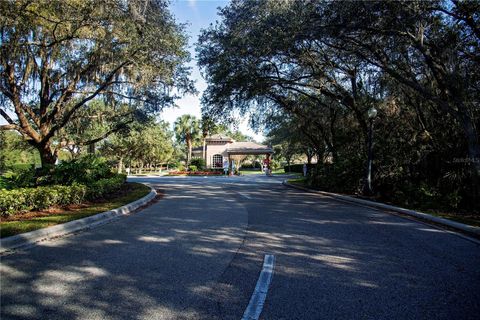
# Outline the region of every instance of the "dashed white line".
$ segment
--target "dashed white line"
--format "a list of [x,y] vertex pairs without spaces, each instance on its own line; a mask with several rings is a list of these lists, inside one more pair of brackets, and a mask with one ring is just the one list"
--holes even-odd
[[252,295],[249,303],[243,315],[242,320],[258,320],[262,311],[264,303],[266,298],[273,274],[275,260],[274,255],[266,254],[264,260],[263,267],[259,277],[254,291]]

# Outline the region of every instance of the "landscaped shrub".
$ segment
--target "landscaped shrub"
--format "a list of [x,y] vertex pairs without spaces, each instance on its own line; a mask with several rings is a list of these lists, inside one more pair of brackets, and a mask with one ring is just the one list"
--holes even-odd
[[23,166],[7,171],[3,176],[6,181],[6,185],[12,188],[21,188],[51,185],[70,185],[74,183],[89,184],[104,178],[112,177],[114,173],[111,171],[111,167],[104,158],[89,155],[81,158],[63,162],[58,165],[35,169],[31,166]]
[[53,179],[55,184],[69,185],[75,182],[80,183],[89,184],[99,180],[100,179],[109,178],[113,176],[110,166],[105,159],[101,157],[97,157],[93,155],[89,155],[81,158],[63,162],[56,166],[53,172]]
[[32,187],[36,185],[35,169],[31,166],[19,166],[13,170],[13,168],[9,170],[3,174],[3,179],[5,179],[5,185],[14,188],[19,188]]
[[111,178],[102,179],[88,185],[87,194],[87,198],[92,200],[100,198],[108,194],[119,190],[126,180],[126,175],[122,174],[117,174]]
[[204,170],[206,166],[205,161],[203,158],[194,158],[190,161],[190,165],[192,166],[196,166],[196,168],[200,170]]
[[190,165],[189,167],[189,171],[195,172],[199,170],[198,169],[197,166],[193,165]]
[[280,169],[281,167],[280,162],[277,160],[271,160],[270,165],[271,169],[275,171],[276,170]]
[[118,174],[110,178],[101,179],[88,185],[74,183],[68,186],[61,185],[43,186],[32,188],[19,188],[11,190],[0,189],[0,215],[5,216],[11,215],[23,211],[41,210],[53,206],[61,206],[80,203],[87,199],[91,200],[103,197],[107,194],[117,191],[124,183],[126,179],[126,175]]
[[78,184],[74,184],[70,186],[53,185],[55,186],[42,186],[34,188],[19,188],[11,190],[0,190],[0,215],[5,216],[24,211],[41,210],[56,205],[78,204],[84,200],[88,188],[84,185]]
[[5,177],[1,176],[0,177],[0,189],[9,189],[11,188],[11,184],[10,183]]
[[[303,164],[291,164],[293,165],[288,165],[284,166],[284,170],[287,174],[289,172],[298,173],[303,173]],[[311,164],[310,167],[312,170],[316,170],[315,169],[316,164]]]

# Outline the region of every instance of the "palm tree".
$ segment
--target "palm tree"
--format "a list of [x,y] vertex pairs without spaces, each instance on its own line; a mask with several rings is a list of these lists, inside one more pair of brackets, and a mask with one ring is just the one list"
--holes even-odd
[[192,146],[194,141],[199,139],[200,131],[200,125],[199,121],[195,116],[189,115],[183,115],[177,119],[174,124],[174,129],[176,136],[177,140],[181,142],[185,142],[187,147],[187,151],[186,164],[188,165],[191,160],[192,150]]

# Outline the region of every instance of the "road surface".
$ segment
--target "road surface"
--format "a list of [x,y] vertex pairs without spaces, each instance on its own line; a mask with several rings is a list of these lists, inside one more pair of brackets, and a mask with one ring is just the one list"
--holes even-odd
[[1,257],[1,319],[241,319],[255,288],[265,255],[270,254],[275,257],[274,272],[260,319],[478,319],[480,314],[480,244],[427,225],[368,208],[340,202],[282,186],[278,177],[247,176],[233,178],[217,177],[169,177],[134,179],[148,183],[165,191],[165,197],[148,208],[100,227],[56,240],[45,241],[34,247]]

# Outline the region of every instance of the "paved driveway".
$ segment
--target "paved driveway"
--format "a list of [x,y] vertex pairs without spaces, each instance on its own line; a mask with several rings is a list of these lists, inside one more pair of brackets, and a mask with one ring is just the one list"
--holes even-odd
[[236,178],[213,177],[144,178],[136,180],[148,182],[165,190],[165,198],[144,210],[95,229],[61,239],[44,242],[35,247],[1,258],[1,319],[240,319],[254,289],[266,252],[275,255],[276,260],[273,278],[261,317],[265,319],[477,319],[480,312],[480,247],[477,243],[423,224],[404,219],[372,209],[350,205],[282,186],[278,177],[249,176]]

